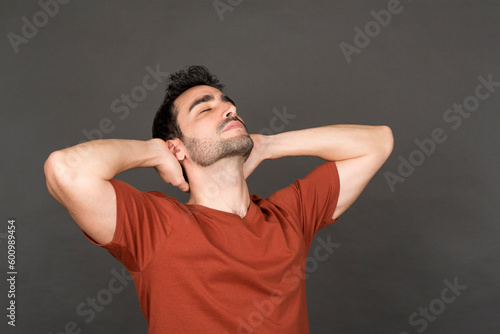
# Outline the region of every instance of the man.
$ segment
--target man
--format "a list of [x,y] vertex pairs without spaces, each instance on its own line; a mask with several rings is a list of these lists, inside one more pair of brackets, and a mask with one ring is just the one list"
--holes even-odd
[[[386,126],[334,125],[270,135],[249,135],[233,101],[222,92],[223,86],[204,66],[193,66],[171,75],[163,103],[156,115],[153,126],[153,139],[146,141],[109,139],[92,141],[51,153],[45,164],[47,186],[50,192],[68,211],[90,241],[106,249],[126,267],[134,279],[143,313],[148,323],[149,333],[308,333],[304,274],[305,262],[312,239],[318,230],[334,222],[356,199],[392,151],[393,141],[391,130]],[[305,155],[319,157],[327,161],[303,178],[263,199],[256,195],[249,195],[246,179],[263,160]],[[163,180],[191,195],[185,205],[160,192],[142,192],[121,181],[113,179],[119,173],[137,167],[154,167]],[[85,155],[79,164],[72,164],[73,158]]]

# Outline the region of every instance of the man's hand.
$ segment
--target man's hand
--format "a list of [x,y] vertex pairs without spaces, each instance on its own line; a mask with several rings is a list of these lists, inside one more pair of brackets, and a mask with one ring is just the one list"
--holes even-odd
[[169,149],[172,144],[164,141],[160,139],[152,139],[151,142],[155,145],[157,145],[157,149],[160,156],[159,164],[154,166],[155,169],[158,173],[164,182],[171,184],[179,189],[184,192],[189,192],[189,185],[186,181],[184,177],[182,168],[180,163],[175,156]]
[[245,162],[243,166],[243,171],[245,179],[252,173],[263,160],[267,159],[267,155],[266,155],[269,143],[269,136],[258,134],[249,134],[254,143],[254,146],[249,157]]

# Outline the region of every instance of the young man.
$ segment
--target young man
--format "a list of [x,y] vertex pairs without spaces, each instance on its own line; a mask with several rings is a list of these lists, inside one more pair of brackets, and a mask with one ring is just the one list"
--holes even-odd
[[[51,153],[45,164],[48,192],[66,208],[90,241],[107,250],[124,265],[133,277],[143,313],[148,323],[149,333],[309,333],[305,292],[305,262],[312,239],[317,231],[335,221],[356,199],[392,151],[393,141],[391,130],[385,126],[333,125],[271,135],[249,134],[231,99],[222,92],[223,86],[205,67],[193,66],[171,75],[163,103],[156,115],[153,126],[153,139],[146,141],[109,139],[92,141]],[[263,160],[306,155],[319,157],[327,161],[303,178],[265,198],[249,194],[246,179]],[[142,192],[121,181],[113,179],[119,173],[137,167],[154,167],[163,180],[190,194],[188,202],[184,204],[160,192]],[[70,163],[79,155],[85,156],[78,165]]]

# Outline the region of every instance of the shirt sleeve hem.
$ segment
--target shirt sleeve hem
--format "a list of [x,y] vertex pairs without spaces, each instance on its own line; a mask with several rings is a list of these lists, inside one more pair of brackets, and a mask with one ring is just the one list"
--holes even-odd
[[322,223],[325,225],[329,225],[339,220],[340,216],[336,218],[333,218],[333,214],[334,214],[337,207],[339,197],[340,189],[340,180],[337,167],[335,161],[331,161],[328,165],[329,170],[331,174],[335,181],[334,183],[334,187],[331,196],[331,207],[328,213],[328,218]]

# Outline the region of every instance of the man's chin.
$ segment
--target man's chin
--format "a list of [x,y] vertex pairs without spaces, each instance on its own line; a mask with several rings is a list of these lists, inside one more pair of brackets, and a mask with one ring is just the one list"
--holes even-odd
[[218,160],[225,158],[238,157],[242,157],[244,162],[249,156],[253,148],[254,144],[253,140],[251,138],[248,134],[243,134],[231,139],[226,139],[222,145],[222,150]]
[[203,145],[203,143],[198,140],[193,140],[193,143],[186,141],[185,143],[192,161],[202,167],[208,167],[223,159],[235,157],[243,158],[243,163],[248,158],[254,146],[254,142],[248,133],[244,133],[231,138],[225,138],[212,145]]

